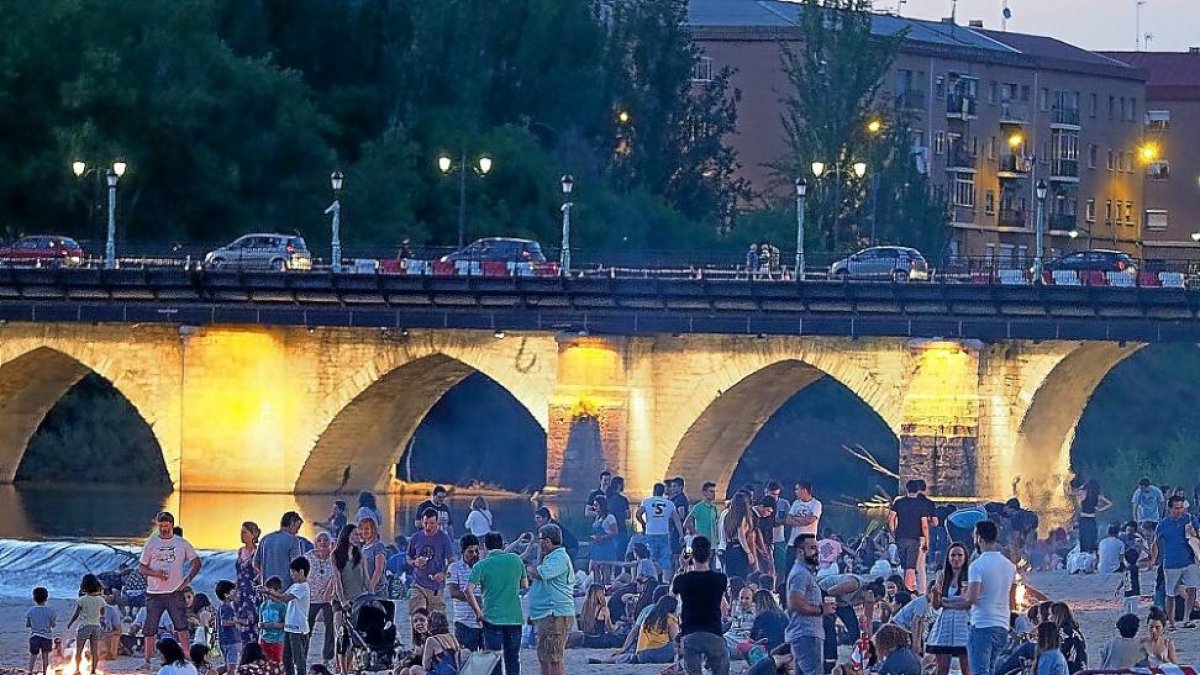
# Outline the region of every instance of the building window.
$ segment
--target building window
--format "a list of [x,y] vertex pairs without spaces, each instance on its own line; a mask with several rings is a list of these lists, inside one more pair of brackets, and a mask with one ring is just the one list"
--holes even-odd
[[1041,88],[1039,96],[1039,109],[1042,111],[1049,111],[1049,103],[1050,93],[1048,88]]
[[996,137],[993,136],[988,139],[987,148],[987,158],[990,160],[996,160],[996,146],[997,144]]
[[935,97],[940,100],[945,98],[945,76],[941,75],[935,77],[934,85]]
[[953,197],[955,206],[971,208],[975,207],[975,187],[973,174],[956,174],[954,182],[954,192]]
[[1087,223],[1094,223],[1096,219],[1096,204],[1095,199],[1087,199],[1085,207],[1085,218]]
[[1088,167],[1091,169],[1095,169],[1097,165],[1098,153],[1098,144],[1089,144],[1088,151]]
[[912,130],[911,135],[912,143],[915,148],[925,148],[925,136],[923,131],[919,130]]
[[1030,89],[1029,85],[1021,85],[1021,100],[1024,102],[1030,102]]
[[1090,117],[1094,119],[1097,115],[1098,105],[1098,94],[1092,93],[1089,97],[1089,104],[1088,108]]
[[946,147],[946,137],[945,132],[937,131],[934,134],[934,150],[935,154],[940,155],[944,154]]
[[1146,170],[1146,179],[1160,181],[1168,180],[1170,176],[1170,169],[1168,160],[1158,160],[1147,165]]
[[691,81],[695,83],[711,83],[713,80],[713,58],[706,56],[699,56],[694,63],[691,77]]
[[1010,83],[1001,84],[1000,91],[1000,100],[1005,102],[1010,101],[1017,96],[1017,85]]
[[1114,154],[1114,150],[1110,147],[1107,152],[1107,168],[1109,171],[1113,171],[1115,167]]
[[1130,112],[1129,121],[1136,121],[1137,117],[1137,98],[1130,98]]
[[1162,231],[1168,229],[1168,211],[1159,209],[1147,209],[1145,213],[1145,222],[1144,220],[1145,229],[1155,231]]
[[1108,102],[1108,117],[1111,121],[1115,116],[1115,110],[1116,100],[1115,96],[1111,95],[1110,94]]
[[1105,220],[1105,224],[1112,225],[1114,221],[1113,210],[1113,204],[1112,200],[1106,200],[1105,205],[1105,211],[1106,215]]
[[1133,172],[1133,165],[1134,151],[1126,151],[1121,154],[1123,170],[1126,172]]
[[993,105],[996,103],[998,95],[998,83],[993,81],[989,83],[988,88],[987,97],[988,103]]
[[1160,132],[1166,131],[1169,127],[1171,114],[1169,110],[1148,110],[1145,115],[1145,124],[1147,131]]
[[985,215],[995,215],[995,194],[993,190],[987,190],[985,194]]
[[1125,201],[1125,223],[1128,225],[1134,225],[1133,214],[1133,202],[1129,201]]

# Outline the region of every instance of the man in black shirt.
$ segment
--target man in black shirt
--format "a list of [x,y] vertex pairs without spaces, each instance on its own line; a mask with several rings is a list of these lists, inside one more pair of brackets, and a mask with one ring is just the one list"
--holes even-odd
[[681,599],[682,609],[680,633],[683,653],[684,668],[687,675],[703,675],[705,662],[713,675],[729,675],[730,661],[722,629],[722,607],[728,582],[725,575],[710,569],[712,543],[705,536],[696,536],[692,542],[692,555],[690,561],[685,558],[679,572],[673,580],[671,591]]
[[889,516],[889,524],[896,541],[897,555],[904,572],[904,584],[911,593],[916,590],[916,572],[922,549],[927,546],[929,531],[929,510],[926,504],[932,502],[919,496],[920,488],[920,480],[909,480],[906,484],[906,495],[897,499],[893,502]]
[[[675,507],[681,522],[685,522],[690,508],[690,501],[684,492],[685,481],[683,477],[676,477],[668,480],[666,484],[668,497]],[[683,552],[683,544],[679,531],[673,528],[669,528],[669,535],[672,554],[677,557]]]
[[608,491],[607,500],[608,509],[617,521],[618,531],[618,550],[623,558],[627,550],[630,539],[629,532],[629,523],[631,515],[630,502],[624,493],[625,479],[619,475],[612,478]]
[[599,476],[599,487],[591,491],[588,496],[585,507],[589,510],[590,515],[594,515],[595,500],[599,496],[608,496],[611,487],[612,475],[610,471],[604,469]]

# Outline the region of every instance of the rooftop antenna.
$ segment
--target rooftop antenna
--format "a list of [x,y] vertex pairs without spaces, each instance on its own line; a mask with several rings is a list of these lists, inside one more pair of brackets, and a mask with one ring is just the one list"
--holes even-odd
[[1150,51],[1150,43],[1154,38],[1154,34],[1151,32],[1146,32],[1144,35],[1143,44],[1146,51]]
[[957,0],[952,0],[951,23],[952,27],[956,25],[956,20]]
[[1008,5],[1009,5],[1009,0],[1003,0],[1002,17],[1002,31],[1007,32],[1007,25],[1008,21],[1012,16],[1012,12]]
[[1142,40],[1141,23],[1141,13],[1142,7],[1146,4],[1147,0],[1135,0],[1135,51],[1142,51]]
[[896,11],[896,16],[898,17],[902,16],[902,12],[905,4],[906,5],[909,0],[898,0]]

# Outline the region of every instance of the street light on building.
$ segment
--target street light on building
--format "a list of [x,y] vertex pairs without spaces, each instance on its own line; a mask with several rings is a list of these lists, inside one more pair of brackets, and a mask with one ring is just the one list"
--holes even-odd
[[[457,168],[459,175],[459,204],[458,245],[460,249],[465,243],[466,180],[468,167],[465,149],[460,152],[459,161],[456,168],[453,158],[446,154],[440,155],[437,159],[437,167],[442,174],[448,175]],[[470,167],[478,176],[483,177],[491,172],[494,166],[493,159],[486,155],[482,155],[476,162],[474,166]]]
[[330,176],[330,182],[333,194],[333,202],[324,212],[331,215],[331,271],[336,274],[342,272],[342,258],[340,236],[340,195],[343,185],[344,177],[341,171],[335,170]]
[[570,200],[574,185],[574,179],[569,173],[561,177],[561,186],[563,197],[563,203],[561,207],[562,215],[562,227],[560,257],[560,275],[569,276],[571,263],[570,250],[570,211],[573,204]]
[[1034,278],[1036,283],[1041,283],[1042,273],[1044,253],[1044,209],[1047,192],[1047,186],[1044,180],[1039,180],[1036,185],[1037,209],[1036,216]]
[[805,207],[805,199],[807,192],[807,182],[804,177],[795,179],[797,230],[795,268],[796,281],[803,281],[805,277],[805,231],[804,227]]

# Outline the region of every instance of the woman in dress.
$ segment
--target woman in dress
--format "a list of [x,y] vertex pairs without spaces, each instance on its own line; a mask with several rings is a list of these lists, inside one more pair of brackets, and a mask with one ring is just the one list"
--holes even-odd
[[1098,553],[1098,532],[1096,518],[1096,514],[1111,507],[1113,503],[1101,493],[1097,479],[1091,479],[1073,493],[1079,504],[1078,517],[1079,545],[1081,552]]
[[755,530],[748,496],[740,491],[734,496],[723,526],[726,543],[725,564],[725,572],[728,577],[737,577],[746,578],[757,566],[755,539]]
[[[358,546],[356,526],[348,523],[342,528],[331,556],[334,567],[334,597],[340,605],[350,609],[358,599],[366,594],[367,582],[362,554]],[[348,636],[343,636],[336,645],[338,673],[350,672],[351,652]],[[334,621],[338,625],[342,625],[343,619],[339,611]]]
[[1151,607],[1147,620],[1148,636],[1142,639],[1142,644],[1148,656],[1148,665],[1152,668],[1156,668],[1164,664],[1171,664],[1178,663],[1178,658],[1173,641],[1165,635],[1165,630],[1167,615],[1157,607]]
[[470,512],[464,524],[470,532],[476,536],[481,538],[489,532],[493,531],[493,516],[484,497],[480,496],[475,496],[470,503]]
[[593,505],[596,515],[592,528],[590,555],[592,563],[602,563],[592,566],[592,573],[596,579],[602,583],[607,583],[612,570],[612,566],[604,563],[610,563],[619,560],[620,556],[617,547],[619,532],[616,518],[609,512],[607,500],[604,496],[596,496]]
[[308,580],[310,591],[310,606],[308,616],[310,631],[315,628],[316,620],[320,619],[324,626],[322,649],[322,665],[329,663],[334,657],[334,620],[333,605],[336,573],[332,558],[332,540],[328,532],[322,531],[316,535],[314,549],[305,554],[305,558],[309,561],[310,569]]
[[968,622],[969,610],[945,607],[942,600],[963,597],[965,593],[969,563],[966,546],[960,543],[953,543],[948,550],[944,567],[934,586],[930,599],[933,607],[940,610],[926,642],[926,652],[935,655],[937,667],[936,675],[948,675],[952,658],[958,658],[961,672],[966,673],[971,672],[967,654]]
[[262,531],[256,523],[248,521],[242,524],[240,535],[242,546],[238,551],[235,563],[237,591],[238,590],[235,606],[242,644],[250,644],[258,641],[258,610],[261,600],[257,591],[258,586],[257,575],[253,563]]

